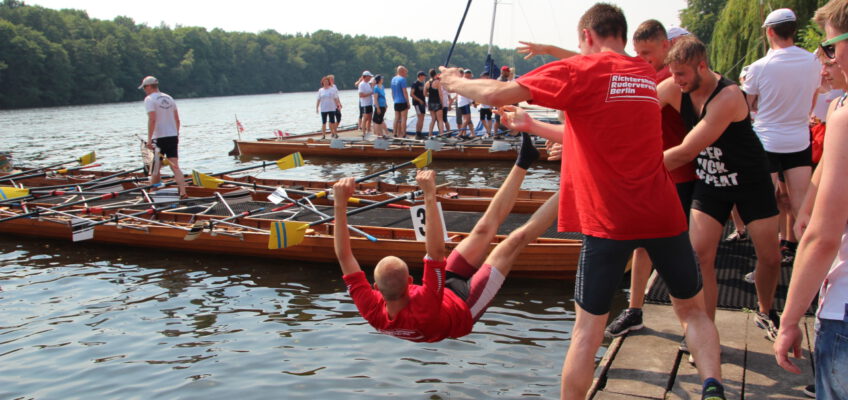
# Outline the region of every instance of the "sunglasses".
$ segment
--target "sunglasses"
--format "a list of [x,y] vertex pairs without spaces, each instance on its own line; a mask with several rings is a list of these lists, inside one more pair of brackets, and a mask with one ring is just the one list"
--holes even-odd
[[844,33],[840,35],[823,42],[820,45],[821,50],[826,57],[830,59],[836,59],[835,50],[835,44],[841,41],[848,39],[848,33]]

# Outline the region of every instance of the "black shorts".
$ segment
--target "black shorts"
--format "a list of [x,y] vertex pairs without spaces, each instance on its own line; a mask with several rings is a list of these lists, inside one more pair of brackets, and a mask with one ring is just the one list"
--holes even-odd
[[768,161],[769,173],[777,173],[799,167],[812,167],[812,149],[811,145],[804,150],[792,153],[780,153],[766,152]]
[[321,114],[322,124],[326,124],[328,119],[330,123],[335,123],[336,121],[336,111],[331,111],[327,112],[321,112]]
[[726,222],[734,205],[736,206],[740,217],[746,225],[753,221],[768,218],[778,214],[774,188],[770,180],[759,185],[747,187],[743,190],[719,190],[710,187],[698,181],[693,192],[692,208],[708,215],[713,218],[721,224]]
[[442,108],[443,112],[443,116],[442,117],[444,122],[447,123],[449,122],[448,117],[449,108],[448,107],[444,107]]
[[690,214],[691,207],[694,188],[695,184],[698,180],[691,180],[693,181],[677,183],[676,187],[679,198],[688,222]]
[[480,120],[486,120],[491,121],[492,119],[492,109],[488,108],[483,108],[479,109]]
[[417,111],[417,113],[422,114],[426,113],[426,111],[425,104],[421,103],[417,103],[413,105],[415,106],[414,107]]
[[671,296],[678,299],[689,299],[698,294],[702,287],[702,279],[689,238],[688,231],[672,237],[651,239],[625,240],[616,240],[599,238],[586,235],[583,241],[575,284],[575,300],[580,307],[593,315],[603,315],[610,311],[611,301],[621,280],[627,263],[636,248],[644,248],[648,253],[658,273],[667,285]]
[[386,111],[386,107],[380,107],[378,106],[373,114],[373,116],[372,121],[376,124],[382,124],[384,120],[384,116]]
[[168,136],[154,139],[153,138],[153,142],[157,148],[158,147],[160,154],[164,155],[167,158],[178,158],[178,136]]
[[340,110],[338,110],[335,112],[336,116],[336,122],[340,123],[342,114]]
[[408,110],[409,106],[408,103],[394,103],[394,111],[399,112],[405,111]]
[[373,110],[373,106],[369,105],[370,106],[361,106],[360,109],[360,116],[364,114],[372,114]]
[[428,103],[428,108],[430,111],[434,111],[434,112],[442,109],[442,107],[441,103]]
[[470,103],[469,105],[468,103],[467,105],[459,107],[457,107],[457,116],[463,115],[470,115],[471,111]]

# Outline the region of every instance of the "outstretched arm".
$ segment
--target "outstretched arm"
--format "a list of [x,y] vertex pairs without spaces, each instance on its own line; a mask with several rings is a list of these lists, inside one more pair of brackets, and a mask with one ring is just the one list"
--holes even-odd
[[348,275],[357,272],[361,270],[360,266],[354,256],[350,244],[350,237],[347,220],[347,206],[348,200],[354,192],[355,184],[354,178],[344,178],[336,183],[333,188],[335,221],[334,234],[334,242],[335,252],[340,264],[343,274]]
[[518,41],[523,45],[516,48],[518,53],[526,54],[525,59],[529,59],[539,55],[550,55],[559,59],[563,59],[578,55],[578,53],[564,49],[551,45],[535,43],[532,42]]
[[512,130],[524,132],[544,138],[551,142],[562,143],[564,129],[563,125],[553,124],[536,120],[521,108],[510,105],[499,108],[497,112],[501,115],[501,124]]
[[436,196],[435,171],[431,170],[419,170],[415,179],[424,192],[425,208],[425,230],[426,250],[429,258],[438,261],[444,260],[445,255],[445,250],[443,226],[441,219],[441,215],[438,211]]
[[530,90],[520,85],[516,81],[506,82],[499,81],[492,79],[464,79],[459,68],[447,68],[443,66],[440,67],[441,75],[441,83],[448,91],[459,94],[472,99],[481,104],[486,104],[498,107],[508,104],[512,104],[531,99],[531,94]]

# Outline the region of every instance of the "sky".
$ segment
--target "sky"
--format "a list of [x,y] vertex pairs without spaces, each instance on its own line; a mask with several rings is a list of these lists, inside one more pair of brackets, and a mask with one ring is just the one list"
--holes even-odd
[[[308,33],[324,29],[344,34],[374,36],[395,36],[418,40],[424,39],[452,41],[467,2],[463,0],[431,0],[421,1],[399,0],[247,0],[233,1],[211,0],[149,0],[139,1],[117,0],[25,0],[26,4],[56,9],[67,8],[85,10],[91,18],[110,20],[117,16],[126,16],[149,26],[167,25],[200,26],[209,29],[219,28],[228,31],[258,32],[271,29],[284,34]],[[519,39],[552,44],[569,49],[577,49],[576,27],[579,16],[597,0],[498,0],[494,38],[494,45],[506,48],[515,48]],[[686,6],[686,0],[607,0],[622,8],[628,21],[629,37],[641,21],[653,18],[668,26],[679,25],[678,11]],[[488,43],[495,0],[473,0],[459,38],[460,42]]]

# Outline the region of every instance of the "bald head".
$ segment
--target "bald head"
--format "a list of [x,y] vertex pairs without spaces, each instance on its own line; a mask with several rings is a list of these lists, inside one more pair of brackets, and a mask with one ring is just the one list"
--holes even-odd
[[407,76],[408,72],[407,68],[401,65],[397,67],[397,75],[403,76],[403,77]]
[[375,266],[374,277],[377,288],[382,294],[385,300],[389,301],[401,299],[406,293],[407,287],[409,283],[409,273],[407,264],[399,258],[394,256],[386,256]]

